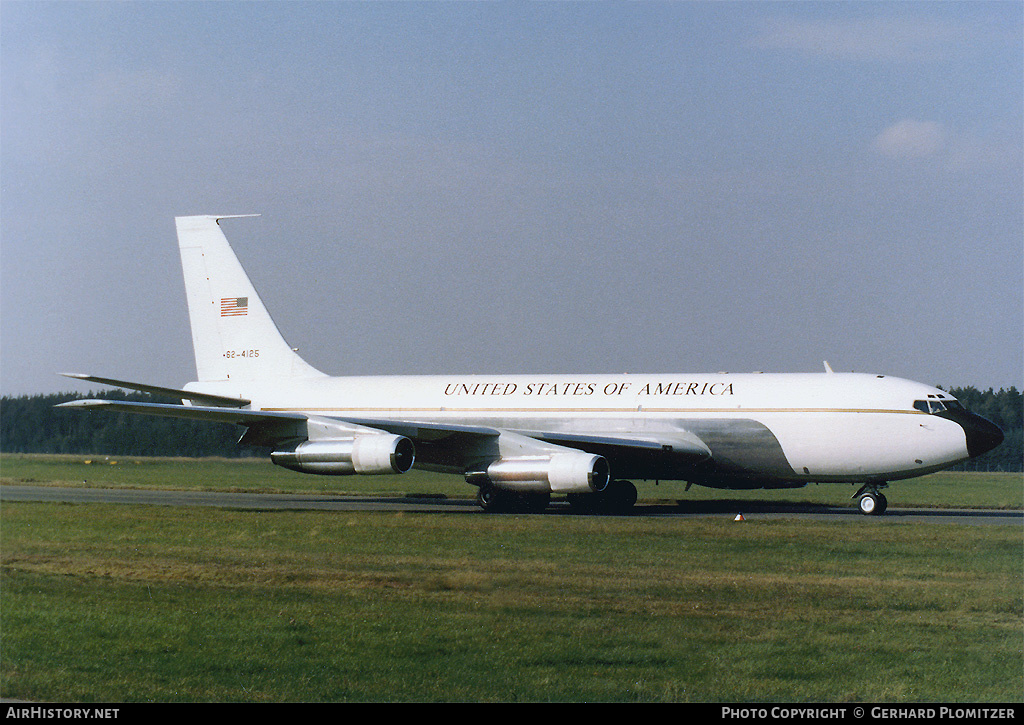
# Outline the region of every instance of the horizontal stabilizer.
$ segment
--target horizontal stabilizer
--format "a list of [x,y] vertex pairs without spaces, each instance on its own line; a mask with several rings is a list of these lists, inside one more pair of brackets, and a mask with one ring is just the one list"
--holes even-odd
[[146,403],[106,400],[87,399],[71,401],[54,407],[61,408],[133,413],[247,425],[272,419],[287,420],[306,420],[307,416],[296,413],[238,410],[221,407],[206,407],[153,403]]
[[180,398],[203,404],[222,407],[234,407],[239,408],[250,404],[250,400],[217,395],[131,382],[82,374],[60,373],[65,377],[108,385],[143,392]]

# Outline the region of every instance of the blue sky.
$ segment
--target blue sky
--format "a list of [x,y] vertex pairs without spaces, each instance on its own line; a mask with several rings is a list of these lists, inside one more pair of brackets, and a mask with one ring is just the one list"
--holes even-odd
[[1022,387],[1024,198],[1022,164],[1024,24],[1020,2],[677,3],[7,2],[0,5],[0,392],[11,395],[89,388],[55,375],[68,370],[178,386],[195,376],[173,221],[175,215],[261,213],[260,218],[224,222],[226,232],[285,336],[316,367],[335,374],[776,371],[854,370],[902,376],[933,384]]

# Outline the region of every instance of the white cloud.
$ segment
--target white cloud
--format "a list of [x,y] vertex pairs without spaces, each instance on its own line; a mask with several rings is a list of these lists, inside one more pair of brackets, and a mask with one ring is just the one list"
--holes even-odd
[[925,158],[933,156],[941,151],[945,144],[945,133],[941,124],[933,121],[919,121],[911,119],[904,119],[886,128],[874,138],[872,145],[875,151],[890,158],[903,159]]

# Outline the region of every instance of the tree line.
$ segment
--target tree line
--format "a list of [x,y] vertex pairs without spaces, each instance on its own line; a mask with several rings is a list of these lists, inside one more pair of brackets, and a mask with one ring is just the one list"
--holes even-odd
[[252,453],[234,446],[242,429],[232,424],[228,424],[116,412],[68,410],[54,407],[62,403],[85,398],[142,402],[181,403],[176,399],[168,399],[141,393],[129,393],[114,390],[87,394],[67,393],[12,397],[4,396],[0,401],[0,451],[7,453],[38,453],[137,456],[203,457],[210,456],[238,457]]
[[[236,447],[242,428],[236,425],[124,413],[88,412],[55,408],[60,403],[86,398],[148,402],[180,402],[140,393],[128,393],[117,390],[86,394],[69,393],[13,397],[5,395],[0,401],[0,451],[8,453],[54,453],[127,456],[240,457],[266,454],[267,451]],[[1022,394],[1014,388],[982,391],[972,387],[952,387],[947,390],[968,409],[998,424],[1007,436],[1005,442],[993,451],[958,466],[958,470],[1018,472],[1024,470],[1024,454],[1022,450]]]

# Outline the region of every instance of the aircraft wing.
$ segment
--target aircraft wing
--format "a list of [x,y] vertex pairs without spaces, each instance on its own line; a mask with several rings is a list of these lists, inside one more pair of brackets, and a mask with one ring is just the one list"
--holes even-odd
[[476,426],[446,425],[386,419],[335,418],[323,416],[312,416],[298,412],[268,411],[199,406],[107,400],[83,399],[60,404],[55,407],[92,411],[123,412],[236,424],[250,427],[249,431],[240,442],[255,445],[269,445],[298,437],[305,437],[306,431],[299,432],[295,424],[319,423],[329,425],[338,425],[354,432],[360,428],[371,428],[409,437],[414,440],[437,440],[455,434],[469,434],[485,436],[499,435],[499,429]]
[[152,403],[109,400],[83,399],[60,404],[55,407],[91,411],[124,412],[237,424],[250,425],[274,421],[305,421],[308,417],[299,413],[255,411],[233,408]]
[[68,402],[56,407],[94,411],[125,412],[236,424],[248,427],[239,444],[274,447],[308,439],[322,440],[383,431],[410,439],[415,443],[418,462],[440,469],[462,472],[472,463],[500,454],[503,446],[511,443],[527,454],[569,449],[579,450],[605,457],[619,476],[655,478],[663,466],[696,465],[711,460],[711,451],[699,437],[683,429],[646,433],[641,435],[609,433],[598,434],[535,430],[509,430],[492,427],[389,418],[370,418],[313,416],[299,412],[260,411],[235,408],[87,399]]

